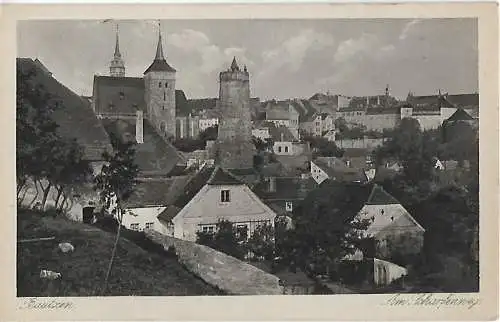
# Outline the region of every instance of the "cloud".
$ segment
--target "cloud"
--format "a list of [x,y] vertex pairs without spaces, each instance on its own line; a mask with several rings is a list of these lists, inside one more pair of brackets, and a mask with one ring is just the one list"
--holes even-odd
[[362,36],[356,39],[351,38],[340,43],[335,53],[334,58],[334,62],[335,64],[347,62],[358,56],[367,52],[374,47],[378,45],[378,39],[375,35],[369,34],[363,34]]
[[334,44],[334,40],[332,36],[327,34],[317,32],[312,29],[305,29],[288,39],[279,46],[270,50],[264,51],[262,54],[262,60],[268,70],[273,71],[284,67],[289,69],[294,72],[298,71],[301,67],[309,51],[314,50],[321,50]]
[[421,22],[421,19],[414,19],[406,24],[400,34],[399,39],[400,40],[405,40],[408,36],[410,32],[415,26]]
[[247,51],[245,48],[235,47],[222,48],[212,43],[208,36],[203,32],[190,29],[185,29],[178,33],[171,34],[167,38],[167,43],[188,55],[198,56],[201,60],[201,65],[195,67],[203,73],[208,74],[218,70],[225,69],[230,63],[233,57],[237,57],[238,62],[243,65],[253,66],[254,63],[247,56]]

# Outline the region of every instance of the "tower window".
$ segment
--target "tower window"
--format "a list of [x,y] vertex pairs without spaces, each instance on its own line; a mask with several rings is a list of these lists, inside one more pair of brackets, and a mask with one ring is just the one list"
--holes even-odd
[[120,91],[119,94],[120,99],[124,99],[124,92],[122,91]]
[[163,97],[165,102],[166,98],[166,92],[162,93],[164,94]]
[[169,83],[165,82],[165,88],[168,88],[168,84]]
[[159,88],[163,87],[162,86],[162,82],[159,82]]

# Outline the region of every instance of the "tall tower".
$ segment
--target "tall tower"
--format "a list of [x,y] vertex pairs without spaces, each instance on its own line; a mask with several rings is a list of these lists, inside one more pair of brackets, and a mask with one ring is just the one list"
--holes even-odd
[[159,27],[158,41],[155,58],[150,66],[144,71],[145,93],[145,100],[147,108],[148,118],[159,130],[163,134],[170,137],[175,137],[176,133],[175,86],[176,74],[176,70],[169,65],[166,60],[163,52],[161,31]]
[[118,25],[116,25],[116,39],[114,55],[109,67],[110,71],[110,76],[117,77],[125,77],[125,65],[123,59],[122,59],[119,47],[119,36]]
[[223,167],[230,169],[245,169],[253,167],[253,157],[255,153],[255,148],[252,141],[251,126],[250,98],[249,74],[245,66],[243,72],[239,67],[234,57],[229,70],[221,72],[219,76],[220,84],[218,107],[220,115],[216,152],[216,162]]

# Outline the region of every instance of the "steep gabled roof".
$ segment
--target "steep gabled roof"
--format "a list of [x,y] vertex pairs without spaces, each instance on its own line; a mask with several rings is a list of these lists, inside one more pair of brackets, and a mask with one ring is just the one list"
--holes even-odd
[[207,184],[212,185],[240,185],[244,184],[241,181],[228,171],[218,166],[216,166],[207,182]]
[[[254,188],[254,192],[263,200],[268,201],[284,201],[303,200],[307,195],[311,191],[317,187],[316,182],[311,178],[303,179],[300,177],[276,177],[273,179],[271,178],[266,181],[262,181]],[[270,191],[270,180],[275,180],[275,191]]]
[[170,205],[182,190],[190,176],[176,176],[176,177],[153,179],[142,179],[136,186],[132,195],[124,204],[127,208],[129,208],[164,206]]
[[[135,145],[136,157],[135,161],[143,175],[154,175],[165,176],[175,169],[176,165],[185,163],[184,157],[178,152],[174,146],[159,135],[147,119],[144,119],[143,128],[143,143]],[[107,131],[124,138],[128,137],[135,138],[135,120],[123,120],[103,119],[102,121]]]
[[461,121],[470,121],[474,120],[473,117],[468,114],[464,109],[460,108],[458,108],[447,120],[448,122]]
[[377,184],[374,184],[371,192],[366,203],[368,205],[377,205],[396,204],[400,204],[400,202],[398,201],[391,195],[382,188],[383,187]]
[[92,110],[90,106],[90,102],[75,93],[54,78],[45,66],[41,62],[37,63],[30,58],[17,58],[16,63],[22,72],[26,72],[33,69],[36,73],[33,79],[34,85],[42,85],[45,89],[55,100],[60,102],[60,108],[55,111],[52,116],[54,120],[59,126],[58,131],[62,137],[74,139],[84,148],[85,159],[95,161],[102,160],[102,152],[105,150],[112,150],[109,138],[101,123]]

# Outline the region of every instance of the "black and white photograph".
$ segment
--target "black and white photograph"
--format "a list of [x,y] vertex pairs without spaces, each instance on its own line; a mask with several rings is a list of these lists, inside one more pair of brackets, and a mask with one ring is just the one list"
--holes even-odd
[[16,123],[15,127],[16,223],[16,297],[23,299],[93,297],[132,296],[157,297],[297,295],[301,296],[393,294],[390,304],[398,304],[398,296],[412,295],[422,305],[475,305],[473,298],[465,299],[459,294],[480,294],[480,257],[479,120],[483,113],[479,76],[478,17],[428,18],[228,19],[114,19],[112,14],[109,19],[50,19],[18,20],[16,26]]

